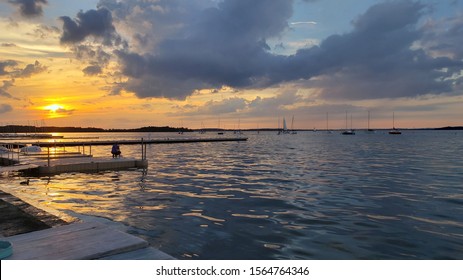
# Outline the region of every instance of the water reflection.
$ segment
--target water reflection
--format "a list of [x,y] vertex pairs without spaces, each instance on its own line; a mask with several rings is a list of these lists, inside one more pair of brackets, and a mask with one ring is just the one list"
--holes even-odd
[[[91,174],[62,174],[45,178],[32,178],[28,188],[23,188],[16,183],[18,178],[8,178],[1,183],[2,187],[16,191],[39,203],[64,211],[104,217],[132,226],[131,233],[138,234],[154,245],[178,258],[230,259],[404,259],[463,258],[463,192],[460,186],[463,178],[463,163],[458,154],[463,145],[456,137],[444,132],[416,132],[394,137],[379,132],[374,134],[359,134],[348,139],[337,134],[311,133],[281,136],[270,133],[251,134],[248,142],[206,143],[174,145],[153,145],[147,147],[149,166],[147,170],[110,171]],[[140,157],[140,150],[136,146],[122,146],[124,156]],[[91,151],[97,156],[108,155],[108,147],[94,147]],[[123,137],[141,137],[140,133]]]

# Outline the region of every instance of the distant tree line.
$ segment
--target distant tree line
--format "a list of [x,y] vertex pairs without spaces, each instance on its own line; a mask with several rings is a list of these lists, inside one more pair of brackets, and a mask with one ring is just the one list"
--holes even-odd
[[76,132],[174,132],[183,131],[185,132],[193,130],[186,128],[175,128],[167,126],[160,127],[156,127],[152,126],[130,129],[106,129],[91,127],[64,127],[48,126],[40,127],[32,126],[10,125],[0,126],[0,133],[28,133],[32,134],[37,133],[53,133]]

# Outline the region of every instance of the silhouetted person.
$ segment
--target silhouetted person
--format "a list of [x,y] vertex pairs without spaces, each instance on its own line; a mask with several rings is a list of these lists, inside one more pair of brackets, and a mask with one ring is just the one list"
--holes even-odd
[[114,158],[120,157],[121,153],[119,145],[116,142],[112,147],[111,151],[113,159]]

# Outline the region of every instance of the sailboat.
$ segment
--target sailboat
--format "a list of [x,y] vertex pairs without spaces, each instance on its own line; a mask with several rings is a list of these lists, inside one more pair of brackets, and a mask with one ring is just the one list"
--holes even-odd
[[287,130],[287,126],[285,118],[283,118],[283,128],[280,130],[279,128],[278,134],[288,134],[290,133],[288,129]]
[[370,128],[370,111],[368,111],[368,126],[367,131],[370,132],[374,132],[375,130]]
[[291,134],[297,134],[297,133],[293,128],[294,120],[294,116],[292,117],[291,126]]
[[327,133],[333,133],[331,132],[333,131],[329,130],[328,119],[329,121],[328,115],[328,111],[326,114],[326,129]]
[[389,134],[397,135],[402,134],[400,130],[399,132],[399,130],[395,128],[395,116],[393,111],[393,128],[390,132],[389,130]]
[[347,110],[346,113],[346,130],[341,133],[343,135],[355,135],[355,133],[352,129],[352,114],[351,117],[351,128],[349,131],[347,128]]

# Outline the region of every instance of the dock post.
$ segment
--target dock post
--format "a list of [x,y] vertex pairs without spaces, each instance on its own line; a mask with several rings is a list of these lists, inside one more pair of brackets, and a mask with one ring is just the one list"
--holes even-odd
[[145,158],[144,151],[144,146],[143,148],[144,143],[144,139],[142,137],[141,139],[141,144],[142,156],[142,160],[146,159]]
[[47,158],[48,166],[49,168],[50,164],[50,147],[47,147],[48,155],[48,160]]

